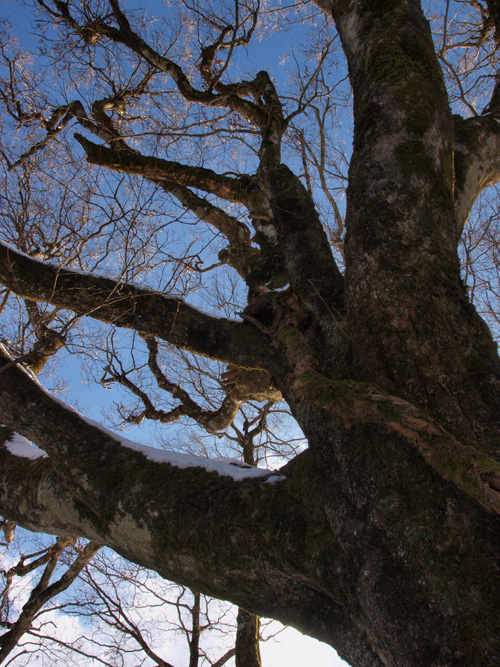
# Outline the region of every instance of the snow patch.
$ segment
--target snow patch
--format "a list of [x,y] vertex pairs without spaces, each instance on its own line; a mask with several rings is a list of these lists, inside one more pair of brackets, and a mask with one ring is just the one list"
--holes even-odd
[[285,476],[278,474],[272,474],[271,476],[266,479],[264,483],[270,484],[274,484],[285,480],[286,478]]
[[114,438],[119,440],[120,444],[125,447],[132,449],[141,453],[150,460],[160,463],[166,463],[181,469],[192,468],[202,468],[210,472],[215,472],[221,476],[228,476],[237,481],[244,479],[263,477],[277,477],[269,470],[255,467],[236,461],[224,459],[211,459],[180,453],[170,450],[161,450],[137,443],[120,437],[115,434],[112,434]]
[[97,422],[79,413],[66,403],[57,397],[51,396],[51,398],[61,404],[66,408],[78,414],[88,424],[98,429],[103,433],[116,441],[122,446],[142,454],[149,460],[159,463],[165,463],[181,469],[192,468],[202,468],[210,472],[216,472],[222,476],[228,476],[237,481],[244,479],[260,477],[268,477],[273,475],[273,471],[255,467],[230,459],[210,459],[182,453],[171,450],[158,449],[127,439],[108,429]]
[[[211,459],[176,452],[172,450],[162,450],[138,443],[121,436],[91,419],[81,414],[66,402],[50,393],[23,365],[17,364],[18,368],[26,374],[51,400],[60,405],[65,409],[75,414],[86,423],[97,429],[120,445],[127,448],[141,453],[149,460],[159,463],[165,463],[181,469],[192,468],[202,468],[210,472],[216,472],[221,476],[228,476],[237,481],[244,479],[262,477],[267,478],[276,477],[275,471],[249,466],[239,461],[223,458],[223,460]],[[19,434],[14,434],[13,438],[6,445],[11,453],[20,456],[33,459],[48,456],[45,452]]]
[[13,455],[34,460],[40,458],[44,458],[48,456],[45,452],[22,436],[16,433],[14,433],[12,437],[4,443],[9,452]]
[[256,218],[253,220],[253,224],[256,231],[264,235],[268,240],[273,241],[277,239],[277,232],[275,227],[273,223],[264,221],[266,220]]

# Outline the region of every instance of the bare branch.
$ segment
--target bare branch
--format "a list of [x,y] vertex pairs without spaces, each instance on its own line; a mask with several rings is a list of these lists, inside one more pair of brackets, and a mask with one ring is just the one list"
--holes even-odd
[[83,569],[100,549],[102,545],[91,542],[80,551],[71,565],[60,579],[50,584],[50,580],[57,565],[64,549],[75,541],[66,537],[59,537],[51,551],[46,566],[40,579],[31,592],[27,602],[25,603],[17,621],[0,638],[0,663],[4,661],[16,646],[20,639],[31,627],[34,619],[37,614],[47,602],[68,588],[75,580]]
[[242,277],[246,278],[253,268],[260,255],[259,251],[251,245],[250,233],[247,226],[228,214],[220,208],[197,195],[188,188],[178,184],[165,181],[158,182],[163,189],[172,194],[185,206],[195,214],[199,220],[211,225],[226,236],[229,242],[228,247],[219,253],[220,258],[237,270]]
[[[53,110],[48,121],[41,117],[41,123],[46,131],[45,137],[32,146],[17,159],[13,164],[9,165],[9,171],[22,165],[32,156],[47,146],[59,133],[63,131],[70,121],[74,118],[79,118],[84,126],[93,128],[92,123],[88,120],[83,107],[80,101],[75,101],[64,105]],[[19,114],[20,123],[24,121],[23,114]]]
[[238,87],[233,86],[223,87],[223,92],[217,94],[211,91],[200,91],[193,87],[185,73],[179,65],[157,52],[136,33],[132,29],[126,16],[122,11],[117,0],[109,0],[118,25],[118,29],[103,21],[97,21],[88,26],[80,26],[70,13],[68,3],[60,0],[54,0],[58,12],[52,11],[45,2],[37,1],[54,16],[62,19],[78,34],[87,42],[91,43],[101,36],[125,45],[143,58],[152,66],[159,71],[164,72],[172,78],[184,98],[189,101],[215,107],[227,107],[242,114],[248,119],[260,124],[265,122],[265,116],[256,104],[242,98],[241,94],[248,94],[252,92],[252,84],[246,82]]

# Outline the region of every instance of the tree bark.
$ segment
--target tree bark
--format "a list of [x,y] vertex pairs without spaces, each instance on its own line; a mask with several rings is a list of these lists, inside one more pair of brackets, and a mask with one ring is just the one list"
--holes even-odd
[[259,638],[260,618],[240,608],[237,617],[237,632],[235,650],[235,663],[236,667],[262,667],[261,657],[260,656]]
[[[479,190],[498,178],[494,157],[498,131],[491,121],[454,121],[427,23],[417,0],[318,0],[317,5],[332,13],[346,54],[354,97],[354,142],[347,193],[345,275],[338,271],[309,193],[286,165],[276,165],[277,148],[250,180],[266,203],[249,209],[260,254],[247,278],[251,294],[241,322],[213,319],[179,300],[100,278],[43,265],[0,245],[0,279],[15,293],[161,338],[177,346],[247,369],[260,369],[271,373],[308,441],[309,448],[278,472],[236,479],[229,463],[211,470],[203,460],[153,459],[151,452],[136,449],[53,399],[20,366],[5,358],[0,374],[0,420],[7,425],[0,453],[0,513],[31,529],[86,537],[108,545],[126,557],[194,590],[230,600],[252,614],[273,617],[334,646],[345,660],[358,667],[495,666],[500,652],[498,597],[500,589],[500,361],[490,333],[469,302],[461,282],[457,252],[458,233]],[[228,102],[229,90],[198,95],[172,62],[155,54],[142,40],[133,42],[129,24],[120,19],[120,29],[101,27],[103,35],[129,47],[172,76],[187,100]],[[197,184],[193,171],[182,171],[182,183],[235,201],[241,179],[221,180],[204,170]],[[137,156],[121,162],[119,169],[157,179],[175,167],[169,162]],[[8,449],[13,429],[38,444],[49,456],[29,461]],[[112,152],[83,142],[89,161],[113,169]],[[487,175],[479,177],[478,160],[486,159]]]

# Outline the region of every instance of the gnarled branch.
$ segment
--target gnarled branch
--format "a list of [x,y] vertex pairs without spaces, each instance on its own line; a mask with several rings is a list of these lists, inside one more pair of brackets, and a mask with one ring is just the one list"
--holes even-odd
[[458,232],[462,231],[474,203],[482,191],[488,187],[500,182],[500,121],[495,114],[489,114],[479,117],[472,117],[465,120],[455,115],[455,203]]
[[252,215],[258,218],[266,218],[269,214],[269,204],[265,192],[261,189],[256,180],[249,176],[244,176],[237,178],[219,174],[208,168],[191,166],[151,156],[146,156],[131,152],[118,151],[105,146],[96,144],[77,133],[75,137],[85,150],[88,163],[101,166],[120,173],[137,174],[160,183],[163,181],[172,182],[182,186],[193,187],[215,195],[228,201],[242,203],[247,207]]

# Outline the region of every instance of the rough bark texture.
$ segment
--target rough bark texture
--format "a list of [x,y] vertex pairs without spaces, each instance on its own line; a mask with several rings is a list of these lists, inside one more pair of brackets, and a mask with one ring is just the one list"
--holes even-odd
[[[0,513],[30,529],[91,538],[183,585],[233,602],[253,614],[271,616],[333,645],[348,662],[359,667],[442,667],[450,665],[496,666],[499,658],[500,513],[500,363],[492,336],[469,302],[460,278],[456,247],[459,232],[478,192],[497,179],[498,121],[491,117],[469,121],[453,120],[427,22],[417,0],[323,0],[316,3],[333,15],[346,54],[354,96],[354,144],[347,195],[345,278],[337,269],[309,194],[288,167],[277,164],[277,129],[286,127],[272,95],[240,107],[224,87],[198,98],[169,60],[158,57],[140,40],[130,46],[173,77],[187,99],[230,106],[259,120],[265,145],[259,170],[251,180],[217,178],[204,170],[196,187],[247,205],[259,248],[247,277],[251,295],[241,323],[214,319],[173,298],[47,266],[1,247],[0,280],[25,298],[52,303],[117,326],[125,326],[236,366],[270,372],[307,438],[310,446],[275,476],[238,481],[200,467],[181,468],[147,459],[49,396],[26,371],[5,357],[0,372],[0,421],[38,444],[49,456],[28,462],[1,446]],[[154,179],[177,178],[179,187],[193,186],[194,173],[169,162],[130,155],[121,158],[119,169]],[[113,151],[82,141],[90,163],[113,169]],[[128,25],[121,19],[120,28],[101,27],[101,34],[120,43],[132,43]],[[270,121],[260,113],[267,103]]]
[[235,661],[236,667],[262,667],[259,644],[259,627],[260,625],[259,618],[240,608],[237,617],[238,630],[235,647]]

